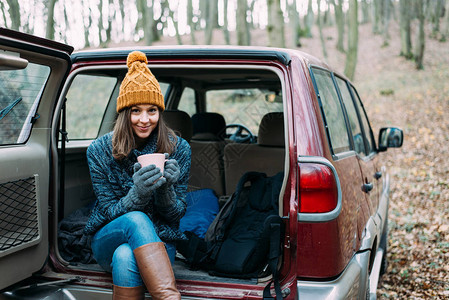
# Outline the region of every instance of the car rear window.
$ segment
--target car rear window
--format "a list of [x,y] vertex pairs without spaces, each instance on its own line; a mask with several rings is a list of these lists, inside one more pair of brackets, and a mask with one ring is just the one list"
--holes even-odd
[[8,70],[0,69],[0,145],[25,143],[29,136],[42,91],[46,83],[50,73],[50,67],[29,62],[25,69],[15,70]]

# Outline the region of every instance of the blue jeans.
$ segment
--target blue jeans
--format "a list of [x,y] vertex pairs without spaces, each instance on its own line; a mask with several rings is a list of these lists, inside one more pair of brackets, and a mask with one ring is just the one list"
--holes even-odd
[[[155,242],[162,242],[156,233],[152,222],[145,213],[138,211],[133,211],[119,217],[104,226],[94,235],[91,245],[94,257],[99,265],[105,270],[112,273],[113,284],[124,287],[134,287],[144,285],[132,250],[144,245]],[[174,244],[165,244],[171,263],[173,263],[176,251]]]

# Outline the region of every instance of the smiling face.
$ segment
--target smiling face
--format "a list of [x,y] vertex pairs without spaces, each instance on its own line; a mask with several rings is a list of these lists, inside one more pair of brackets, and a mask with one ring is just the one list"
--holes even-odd
[[139,146],[140,145],[145,142],[145,141],[150,135],[157,126],[158,124],[160,114],[157,106],[148,104],[143,104],[137,105],[131,107],[131,124],[133,132],[135,136],[136,142]]

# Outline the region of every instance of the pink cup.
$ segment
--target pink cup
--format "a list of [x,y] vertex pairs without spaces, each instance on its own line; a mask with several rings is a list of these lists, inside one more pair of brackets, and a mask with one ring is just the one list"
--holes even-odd
[[153,164],[157,166],[156,167],[160,169],[162,174],[163,174],[164,170],[165,158],[165,154],[161,153],[154,153],[152,154],[148,154],[142,155],[137,157],[137,161],[141,164],[142,167]]

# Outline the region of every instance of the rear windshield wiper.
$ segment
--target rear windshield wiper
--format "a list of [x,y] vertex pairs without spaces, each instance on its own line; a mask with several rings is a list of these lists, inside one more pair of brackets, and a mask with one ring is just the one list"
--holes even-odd
[[4,109],[0,110],[0,120],[1,120],[17,105],[22,99],[22,97],[20,97],[6,107]]

